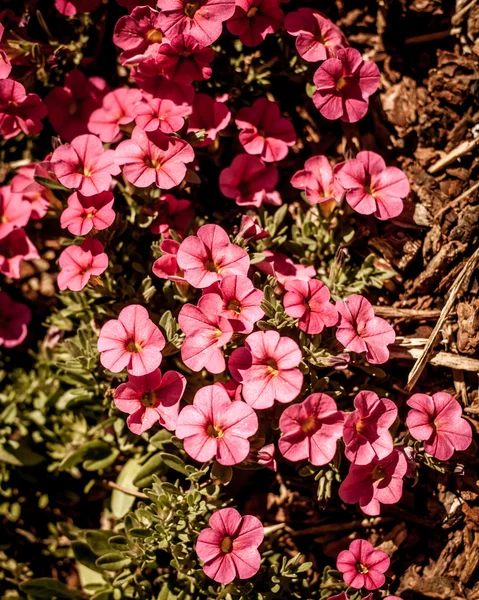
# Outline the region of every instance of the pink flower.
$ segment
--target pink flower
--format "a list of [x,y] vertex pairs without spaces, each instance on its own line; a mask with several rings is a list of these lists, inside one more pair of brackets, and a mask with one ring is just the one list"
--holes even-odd
[[259,226],[256,217],[251,217],[247,215],[242,215],[241,220],[240,227],[237,235],[237,239],[243,240],[247,243],[266,238],[270,235],[268,231],[264,229]]
[[250,264],[249,256],[245,250],[230,242],[228,235],[219,225],[207,224],[199,228],[196,236],[189,236],[181,243],[178,253],[178,266],[185,271],[185,279],[192,286],[198,288],[205,288],[228,275],[247,275]]
[[338,556],[336,565],[338,570],[342,572],[344,580],[347,584],[356,589],[365,588],[368,590],[374,590],[382,587],[385,582],[385,578],[384,574],[388,569],[390,564],[390,560],[386,553],[380,550],[375,550],[371,543],[362,539],[356,539],[350,543],[349,549],[341,552]]
[[10,139],[22,132],[27,135],[34,135],[39,133],[43,127],[41,121],[47,114],[47,108],[38,95],[33,93],[27,94],[23,85],[20,83],[11,79],[0,80],[0,133],[4,139]]
[[329,19],[320,12],[309,8],[299,8],[297,12],[292,12],[286,15],[284,23],[288,33],[296,37],[296,48],[301,57],[308,62],[314,62],[323,61],[334,56],[337,50],[348,46],[348,42],[339,28]]
[[209,63],[214,59],[214,53],[212,49],[202,46],[192,35],[177,35],[171,39],[171,42],[162,44],[155,55],[154,59],[158,68],[162,70],[165,77],[179,83],[186,84],[211,78],[212,69]]
[[197,391],[192,405],[184,407],[179,414],[175,434],[179,439],[183,439],[185,451],[194,459],[200,462],[206,462],[214,458],[221,464],[226,466],[235,465],[241,462],[248,456],[250,449],[249,437],[254,435],[258,428],[258,419],[253,409],[242,401],[231,401],[226,391],[218,386],[210,385],[201,388]]
[[261,559],[258,549],[264,538],[264,530],[262,524],[256,517],[249,515],[243,517],[232,507],[219,510],[213,514],[209,521],[210,528],[205,529],[200,533],[196,545],[196,551],[200,560],[204,561],[203,569],[207,576],[219,583],[226,584],[231,583],[235,578],[248,579],[254,576],[259,570]]
[[120,17],[115,26],[113,37],[114,44],[123,50],[120,56],[122,64],[137,62],[145,59],[150,54],[148,52],[152,45],[161,43],[164,38],[159,22],[159,17],[160,13],[149,6],[137,6],[132,11],[130,15]]
[[168,371],[162,375],[160,369],[156,369],[150,373],[142,376],[129,375],[127,383],[122,384],[115,389],[114,400],[116,407],[121,411],[129,414],[127,421],[128,429],[139,436],[157,423],[171,431],[175,431],[179,410],[179,405],[186,386],[186,378],[175,371]]
[[65,187],[79,191],[85,196],[93,196],[108,190],[112,182],[112,175],[116,175],[121,171],[114,163],[114,150],[105,150],[99,138],[90,134],[86,134],[77,137],[69,144],[65,144],[57,148],[53,153],[51,160],[56,177]]
[[266,162],[280,161],[287,156],[289,147],[296,143],[296,134],[292,123],[287,119],[281,116],[278,104],[270,101],[266,98],[258,98],[252,106],[243,108],[238,111],[235,121],[236,125],[242,130],[239,135],[239,140],[248,154],[258,155]]
[[294,263],[292,259],[280,252],[267,250],[262,252],[266,259],[255,265],[260,271],[277,279],[278,283],[284,286],[291,280],[297,280],[308,281],[316,276],[316,272],[313,266],[308,266]]
[[373,364],[384,364],[389,358],[388,345],[395,342],[395,334],[393,329],[386,320],[375,316],[373,308],[369,301],[359,295],[351,295],[345,301],[336,301],[336,307],[340,315],[340,319],[336,335],[337,340],[348,350],[359,353],[366,352],[367,360]]
[[363,60],[359,51],[352,48],[339,49],[335,57],[327,59],[317,70],[313,80],[317,88],[313,96],[313,101],[324,118],[332,120],[339,119],[345,122],[357,122],[366,115],[369,103],[369,97],[379,88],[380,73],[379,69],[375,63]]
[[308,200],[312,205],[333,200],[339,203],[342,199],[344,195],[344,190],[334,173],[326,156],[321,155],[312,157],[305,162],[304,169],[295,173],[291,180],[291,185],[296,188],[304,191]]
[[182,307],[178,316],[178,322],[186,337],[181,348],[182,359],[186,366],[193,371],[198,372],[205,368],[211,373],[216,374],[224,372],[226,367],[224,358],[221,348],[229,342],[233,334],[233,328],[229,321],[218,314],[222,303],[220,296],[209,294],[199,299],[197,307],[189,303]]
[[216,294],[221,299],[219,315],[229,320],[235,332],[239,332],[243,334],[248,334],[252,332],[256,323],[265,314],[260,305],[265,296],[261,290],[255,288],[248,277],[241,275],[230,275],[225,277],[220,281],[213,284],[204,291],[203,295]]
[[260,465],[265,467],[274,472],[277,472],[277,462],[275,456],[276,449],[274,444],[268,444],[256,451],[256,462]]
[[32,210],[31,204],[27,201],[23,200],[21,195],[13,193],[10,186],[0,186],[0,239],[5,237],[15,229],[25,226],[29,221]]
[[101,4],[101,0],[55,0],[54,4],[58,12],[64,16],[70,17],[75,16],[78,12],[83,13],[88,13],[93,11],[97,9]]
[[[0,48],[0,79],[4,79],[8,78],[12,68],[11,64],[10,59],[4,50]],[[0,41],[2,40],[5,29],[4,27],[0,22]]]
[[201,142],[194,144],[198,147],[204,147],[215,141],[218,135],[218,132],[224,130],[230,122],[231,114],[225,103],[214,100],[210,95],[198,93],[195,97],[192,107],[193,111],[189,118],[188,125],[188,133],[204,130],[206,134],[206,138]]
[[37,175],[46,176],[47,174],[43,163],[32,163],[19,169],[12,179],[11,184],[11,189],[13,193],[22,195],[22,199],[29,202],[31,206],[31,219],[41,219],[47,212],[50,205],[50,200],[52,193],[45,187],[35,181],[34,176]]
[[92,133],[98,135],[102,142],[108,143],[117,140],[121,135],[121,126],[132,123],[135,119],[136,113],[136,109],[142,99],[141,91],[136,89],[120,88],[106,94],[103,99],[102,107],[92,112],[88,121],[88,130]]
[[120,372],[126,367],[129,374],[139,376],[148,374],[158,368],[162,359],[161,351],[165,345],[165,340],[159,329],[151,320],[146,309],[140,305],[134,304],[123,308],[116,320],[110,320],[102,327],[98,341],[98,349],[101,354],[100,361],[104,367],[115,373]]
[[158,97],[172,101],[177,105],[191,105],[195,96],[195,91],[191,84],[183,84],[170,80],[163,76],[163,73],[153,57],[149,57],[132,70],[132,74],[136,83],[143,93],[144,97]]
[[438,392],[431,396],[424,394],[414,394],[406,403],[411,409],[407,416],[406,422],[412,436],[416,440],[424,441],[424,448],[427,453],[439,460],[449,460],[456,451],[465,451],[472,442],[472,433],[470,424],[463,418],[461,404],[446,392]]
[[272,407],[275,401],[282,403],[288,403],[295,399],[301,391],[303,376],[298,367],[302,359],[301,351],[296,343],[288,337],[281,337],[277,331],[259,331],[249,335],[245,341],[245,347],[235,349],[230,358],[228,365],[231,374],[235,380],[243,384],[243,396],[245,401],[256,409],[262,409]]
[[75,192],[68,197],[68,206],[62,213],[60,219],[61,228],[67,228],[70,233],[82,236],[86,235],[94,228],[99,231],[107,228],[112,224],[115,219],[115,212],[113,209],[114,197],[111,192],[107,191],[91,196],[83,196],[80,192]]
[[361,509],[366,515],[375,516],[380,515],[381,504],[395,504],[401,499],[403,487],[403,479],[407,471],[407,461],[402,452],[394,449],[389,455],[381,459],[375,458],[367,465],[352,464],[348,474],[340,486],[339,495],[344,502],[351,504],[358,502]]
[[20,279],[20,268],[23,260],[33,260],[39,258],[37,250],[23,229],[15,229],[6,236],[0,239],[0,273],[13,279]]
[[237,35],[242,43],[247,46],[257,46],[265,39],[267,35],[275,33],[283,24],[284,14],[279,5],[281,0],[236,0],[236,8],[234,14],[227,23],[227,27],[231,34]]
[[188,34],[194,37],[200,43],[206,46],[214,42],[221,34],[223,23],[233,15],[235,8],[235,0],[198,0],[191,2],[187,0],[158,0],[157,6],[161,9],[159,23],[164,33],[170,38],[179,34]]
[[21,344],[27,336],[27,325],[30,323],[32,315],[30,309],[24,304],[13,301],[5,292],[0,291],[0,347],[13,348]]
[[91,277],[101,275],[108,267],[108,257],[104,250],[103,245],[97,240],[89,238],[83,241],[81,246],[72,245],[63,250],[59,258],[59,265],[61,269],[57,279],[58,286],[60,290],[68,289],[72,291],[80,291],[87,285]]
[[170,232],[173,231],[178,234],[182,235],[190,221],[194,218],[194,211],[192,207],[192,203],[186,199],[177,199],[171,194],[164,194],[154,206],[153,209],[157,215],[150,227],[152,233],[162,235],[166,238],[170,238]]
[[133,11],[135,7],[142,6],[146,6],[155,7],[156,3],[156,0],[116,0],[117,4],[121,6],[126,8],[129,12]]
[[258,157],[245,154],[240,154],[235,157],[231,165],[221,171],[219,179],[220,190],[226,197],[235,199],[236,203],[240,206],[254,206],[259,207],[264,203],[279,206],[282,202],[280,194],[275,189],[279,179],[278,169],[271,165],[267,165]]
[[183,126],[185,122],[184,118],[192,113],[192,107],[183,104],[178,106],[172,100],[157,98],[152,98],[138,105],[135,110],[135,121],[138,126],[145,131],[154,131],[159,130],[166,134],[174,133],[180,130]]
[[343,431],[344,414],[338,410],[335,402],[328,394],[317,393],[309,396],[301,403],[290,406],[281,414],[279,425],[282,435],[278,443],[280,452],[290,461],[298,461],[308,459],[313,465],[318,466],[328,464],[333,458],[336,453],[338,440],[341,436]]
[[374,152],[366,151],[360,151],[356,157],[338,166],[335,171],[337,180],[346,190],[346,199],[349,205],[360,214],[373,214],[379,219],[384,220],[398,216],[403,211],[403,199],[409,194],[410,188],[406,175],[398,167],[387,167],[383,158]]
[[397,416],[397,408],[393,401],[384,398],[380,399],[376,393],[369,391],[361,391],[356,396],[354,402],[355,410],[348,414],[345,421],[343,438],[346,446],[345,455],[352,463],[359,465],[368,465],[374,458],[383,459],[393,451],[393,440],[389,431]]
[[163,255],[154,262],[152,269],[153,273],[158,277],[163,279],[167,279],[177,283],[186,283],[183,271],[178,266],[177,259],[177,255],[180,243],[172,239],[167,239],[162,241],[159,248]]
[[338,312],[334,305],[329,302],[330,298],[330,293],[325,284],[315,279],[309,281],[293,280],[288,281],[285,285],[286,293],[283,299],[285,311],[290,317],[299,319],[298,324],[299,329],[309,334],[318,334],[326,327],[330,327],[336,324],[338,320]]
[[187,170],[186,164],[194,160],[194,152],[191,146],[183,140],[168,136],[160,131],[146,132],[136,126],[132,134],[131,140],[125,140],[118,145],[115,151],[115,160],[118,165],[123,165],[123,173],[126,179],[137,187],[143,188],[155,183],[160,189],[170,189],[182,182]]

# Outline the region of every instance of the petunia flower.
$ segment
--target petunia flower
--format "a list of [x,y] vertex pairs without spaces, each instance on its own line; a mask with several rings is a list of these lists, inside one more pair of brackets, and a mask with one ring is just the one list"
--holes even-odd
[[20,268],[23,260],[34,260],[40,257],[34,245],[28,237],[23,229],[17,228],[12,231],[6,236],[0,239],[0,273],[13,279],[20,279]]
[[83,196],[80,192],[75,192],[69,196],[67,208],[62,213],[60,219],[61,228],[67,228],[70,233],[82,236],[86,235],[94,228],[99,231],[107,228],[114,222],[116,213],[113,209],[114,197],[111,192],[107,191],[95,195],[89,196]]
[[114,390],[114,403],[119,410],[129,414],[127,421],[127,426],[133,433],[140,435],[158,423],[170,431],[174,431],[176,427],[180,402],[186,386],[186,378],[175,371],[168,371],[163,374],[158,368],[150,373],[142,376],[129,375],[127,383],[123,383]]
[[214,58],[214,52],[212,49],[200,44],[192,35],[177,35],[168,43],[161,44],[155,54],[154,59],[158,68],[162,70],[163,74],[166,78],[182,84],[190,84],[194,81],[199,81],[211,78],[212,70],[210,64]]
[[102,142],[107,143],[118,141],[121,133],[121,126],[127,125],[131,123],[135,120],[136,110],[142,99],[141,91],[137,89],[119,88],[106,94],[103,99],[101,108],[94,110],[89,117],[88,122],[88,132],[98,135]]
[[235,157],[230,166],[222,170],[219,177],[219,184],[221,192],[228,198],[234,198],[238,206],[254,206],[258,207],[264,204],[271,204],[275,206],[281,205],[282,201],[279,192],[274,190],[279,180],[279,174],[277,168],[271,165],[266,165],[264,161],[258,157],[245,154],[240,154]]
[[389,358],[388,346],[396,341],[394,331],[387,321],[374,315],[373,307],[367,299],[359,295],[351,295],[343,301],[337,301],[336,305],[340,318],[336,334],[336,338],[347,350],[359,353],[366,352],[366,359],[373,364],[384,364]]
[[234,14],[227,23],[227,27],[230,33],[237,35],[243,44],[250,47],[259,45],[265,39],[268,34],[273,34],[282,26],[284,18],[284,14],[280,7],[280,0],[236,0],[236,8]]
[[260,156],[265,162],[273,162],[282,160],[287,156],[289,147],[296,143],[296,134],[292,123],[281,115],[278,104],[270,101],[266,98],[258,98],[251,107],[245,107],[239,110],[236,116],[235,123],[242,130],[239,135],[239,140],[248,154]]
[[191,201],[184,199],[178,199],[168,193],[161,196],[159,200],[153,207],[153,209],[157,215],[151,224],[150,229],[153,234],[163,235],[166,239],[171,236],[171,230],[182,236],[190,221],[194,218],[194,212]]
[[32,210],[31,204],[27,201],[23,200],[21,195],[12,192],[11,186],[0,186],[0,239],[5,237],[15,229],[25,226],[29,221]]
[[385,582],[385,578],[384,574],[388,569],[391,561],[385,551],[375,550],[371,543],[366,540],[360,539],[353,540],[348,549],[339,553],[337,560],[336,567],[343,575],[344,581],[350,586],[356,589],[365,588],[368,590],[374,590],[383,586]]
[[257,217],[252,217],[248,215],[242,215],[239,230],[236,239],[240,240],[244,240],[245,243],[249,243],[258,240],[263,239],[270,236],[269,232],[258,225]]
[[192,133],[204,130],[206,136],[202,141],[194,143],[196,147],[204,147],[214,142],[217,137],[219,132],[225,129],[231,120],[231,113],[225,103],[218,101],[206,94],[197,93],[192,106],[192,113],[189,118],[188,123],[188,133]]
[[437,392],[431,396],[419,393],[413,395],[406,403],[411,409],[407,416],[406,423],[413,438],[424,442],[424,448],[427,453],[439,460],[449,460],[456,451],[465,451],[472,442],[472,432],[470,424],[462,417],[462,408],[458,401],[452,396],[445,392]]
[[156,5],[156,0],[116,0],[117,4],[121,6],[126,8],[131,14],[135,7],[142,6],[148,6],[154,8]]
[[352,48],[344,48],[337,51],[335,57],[330,58],[323,62],[315,73],[313,80],[317,89],[313,96],[313,101],[324,118],[331,120],[340,119],[345,122],[357,122],[366,115],[369,103],[369,97],[379,88],[380,74],[378,66],[372,62],[363,60],[359,51]]
[[159,97],[173,101],[177,106],[184,105],[190,106],[195,98],[195,91],[192,85],[188,84],[182,84],[164,77],[162,71],[155,61],[154,56],[150,56],[135,67],[132,71],[132,75],[136,83],[143,93],[145,98]]
[[265,259],[255,265],[260,271],[277,279],[278,283],[284,286],[291,280],[297,280],[308,281],[316,276],[316,271],[312,265],[308,266],[300,264],[294,263],[292,259],[280,252],[267,250],[262,252],[265,257]]
[[354,504],[358,502],[361,509],[366,515],[375,516],[380,514],[382,504],[395,504],[401,499],[403,487],[403,479],[407,471],[407,462],[403,453],[393,448],[392,453],[381,459],[375,458],[367,465],[351,464],[348,474],[339,487],[339,496],[345,503]]
[[356,157],[336,167],[335,172],[336,179],[346,190],[346,201],[355,211],[361,214],[373,214],[379,219],[384,220],[398,216],[403,211],[403,199],[409,194],[410,186],[407,178],[401,169],[394,167],[387,167],[383,158],[374,152],[366,151],[360,151]]
[[121,171],[114,161],[115,154],[113,150],[105,150],[99,138],[90,134],[86,134],[77,137],[69,144],[65,144],[57,148],[53,153],[51,160],[56,177],[65,187],[77,190],[85,196],[93,196],[109,189],[112,182],[112,175],[116,175]]
[[68,289],[72,291],[80,291],[87,285],[91,277],[101,275],[108,267],[108,257],[104,250],[103,245],[97,240],[90,238],[83,241],[81,246],[72,245],[63,250],[59,258],[59,265],[61,269],[57,279],[58,286],[60,290]]
[[137,105],[135,109],[135,121],[138,126],[145,131],[155,131],[159,130],[166,134],[174,133],[180,130],[184,125],[186,116],[190,115],[192,111],[192,107],[184,104],[177,105],[170,99],[152,98]]
[[4,292],[0,290],[0,347],[3,346],[8,349],[13,348],[21,344],[27,336],[27,327],[30,322],[32,317],[31,310],[23,303],[16,302],[12,299]]
[[68,17],[72,17],[79,13],[87,13],[92,12],[98,8],[101,4],[101,0],[55,0],[54,5],[58,12],[64,16]]
[[330,303],[330,294],[329,290],[324,283],[316,279],[312,279],[308,281],[304,281],[293,279],[285,284],[286,293],[283,299],[283,302],[286,314],[293,318],[298,318],[298,325],[299,329],[309,334],[318,334],[326,327],[330,327],[337,324],[338,318],[338,313],[336,307]]
[[332,201],[339,203],[344,196],[345,191],[335,174],[326,156],[320,155],[312,157],[305,162],[304,169],[296,172],[291,181],[291,185],[296,188],[304,191],[309,202],[314,205],[325,202]]
[[161,351],[165,345],[165,340],[160,330],[151,320],[146,309],[140,305],[134,304],[123,308],[117,319],[109,320],[101,329],[97,345],[100,353],[100,361],[103,366],[116,374],[126,368],[129,374],[140,376],[150,373],[159,367],[162,359]]
[[[3,49],[0,49],[0,80],[6,79],[10,74],[12,67],[10,59],[7,54]],[[0,22],[0,41],[2,40],[5,28]]]
[[214,385],[220,386],[226,391],[228,395],[231,400],[242,400],[241,392],[242,386],[238,382],[233,379],[229,379],[228,381],[222,382],[219,381],[214,383]]
[[242,401],[231,401],[225,390],[218,386],[210,385],[200,388],[195,395],[193,404],[183,408],[178,417],[175,433],[177,438],[184,440],[184,449],[193,459],[203,463],[215,458],[221,464],[227,466],[235,465],[243,461],[248,456],[250,449],[249,437],[254,435],[258,428],[258,419],[253,409]]
[[163,255],[154,262],[152,269],[153,273],[158,277],[163,279],[167,279],[176,283],[182,283],[187,284],[184,278],[184,273],[179,267],[177,261],[177,255],[180,243],[172,239],[166,239],[160,243],[159,248]]
[[368,465],[374,458],[383,459],[393,451],[393,440],[389,431],[397,416],[397,408],[393,401],[383,398],[379,398],[376,393],[369,391],[360,391],[354,399],[355,410],[348,414],[345,421],[343,438],[346,446],[344,455],[353,463],[359,465]]
[[234,379],[243,384],[243,397],[245,401],[256,409],[264,409],[273,406],[274,402],[287,403],[295,399],[301,391],[303,380],[303,375],[298,367],[302,359],[301,351],[296,343],[291,338],[283,337],[276,331],[259,331],[251,334],[246,338],[244,347],[234,350],[229,360],[228,367]]
[[128,181],[138,187],[143,188],[153,184],[162,189],[170,189],[182,182],[187,170],[186,164],[194,160],[194,152],[192,147],[183,140],[168,136],[160,131],[146,132],[135,126],[130,140],[122,141],[115,150],[115,160],[117,164],[123,166],[123,174]]
[[11,191],[16,194],[21,194],[23,200],[28,201],[31,207],[31,218],[36,220],[43,218],[47,212],[50,205],[50,201],[53,195],[52,192],[42,185],[36,182],[34,178],[35,175],[46,176],[44,163],[32,163],[18,169],[11,181]]
[[196,543],[196,551],[200,560],[204,561],[203,569],[206,575],[218,583],[225,584],[231,583],[235,578],[242,579],[248,579],[254,576],[259,570],[261,559],[258,549],[264,538],[264,530],[260,521],[255,517],[250,515],[242,516],[233,508],[223,508],[214,513],[209,520],[210,527],[201,531]]
[[137,63],[149,56],[148,50],[154,45],[160,44],[164,39],[159,22],[159,11],[153,9],[149,6],[136,6],[129,15],[122,16],[116,23],[113,35],[113,43],[124,51],[120,55],[120,60],[122,64],[133,63]]
[[39,133],[43,127],[41,120],[47,116],[47,108],[39,96],[33,93],[27,94],[23,85],[20,83],[11,79],[0,80],[0,133],[4,139],[10,139],[22,132],[27,135],[34,135]]
[[269,444],[264,446],[255,452],[255,457],[258,464],[265,467],[274,472],[277,472],[277,462],[275,458],[276,449],[274,444]]
[[278,443],[279,449],[285,458],[291,461],[309,460],[313,465],[318,466],[328,464],[333,459],[337,449],[337,442],[343,433],[344,414],[338,410],[335,402],[328,394],[316,393],[307,397],[302,403],[292,405],[285,409],[280,418],[279,425],[282,434]]

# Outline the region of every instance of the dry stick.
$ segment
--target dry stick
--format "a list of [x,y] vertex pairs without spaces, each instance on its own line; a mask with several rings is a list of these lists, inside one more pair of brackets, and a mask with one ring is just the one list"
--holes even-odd
[[435,32],[414,37],[406,38],[405,43],[407,45],[418,44],[441,39],[449,37],[451,34],[451,30],[444,30],[446,31]]
[[147,495],[141,492],[139,492],[127,489],[111,481],[107,482],[108,487],[122,492],[128,495],[134,496],[138,498],[145,499],[149,498],[148,497]]
[[453,25],[458,25],[464,17],[477,2],[477,0],[472,0],[469,4],[465,5],[462,9],[459,10],[452,16],[451,21]]
[[[469,258],[453,284],[450,290],[449,296],[443,308],[440,316],[430,336],[426,345],[418,359],[414,365],[409,375],[406,391],[410,391],[414,387],[427,363],[440,332],[443,325],[453,307],[457,296],[465,280],[474,270],[479,259],[479,248],[477,248],[473,255]],[[457,366],[452,368],[461,368]]]
[[468,140],[460,144],[450,152],[443,157],[428,169],[429,174],[435,174],[444,168],[452,163],[457,159],[466,154],[472,150],[479,145],[479,137],[472,140]]
[[438,318],[441,313],[441,309],[409,309],[392,307],[382,306],[374,306],[374,311],[377,316],[388,318],[422,319],[431,319]]
[[[432,366],[436,366],[465,371],[479,373],[479,360],[451,353],[441,351],[431,355],[428,361]],[[390,351],[390,356],[392,359],[411,360],[417,360],[423,355],[424,349],[411,347],[401,347],[397,345],[393,345],[389,347]]]
[[459,203],[477,189],[479,188],[479,181],[472,186],[466,190],[456,198],[450,202],[437,213],[434,218],[436,220],[445,212],[454,206]]

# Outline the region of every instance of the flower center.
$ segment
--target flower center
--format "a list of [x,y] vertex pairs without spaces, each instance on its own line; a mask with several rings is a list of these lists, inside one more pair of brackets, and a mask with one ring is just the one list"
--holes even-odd
[[94,213],[90,212],[84,215],[85,220],[86,219],[92,219],[94,217]]
[[247,18],[251,19],[255,17],[256,17],[257,14],[259,9],[255,6],[254,6],[250,8],[247,14]]
[[78,103],[76,102],[72,102],[69,107],[68,110],[69,115],[72,116],[76,114],[78,110]]
[[373,470],[371,475],[374,482],[378,481],[379,482],[383,480],[385,478],[386,474],[385,470],[379,465],[376,465]]
[[221,543],[221,551],[225,554],[231,553],[233,549],[233,541],[229,536],[225,537]]
[[366,425],[363,420],[360,419],[357,423],[355,427],[358,434],[360,434],[365,430],[366,426]]
[[242,308],[241,304],[237,299],[233,299],[228,303],[227,308],[227,309],[232,311],[236,313],[236,314],[240,314],[241,312],[241,308]]
[[157,401],[156,395],[155,391],[148,391],[143,394],[141,400],[143,406],[148,407],[153,407],[156,405]]
[[208,260],[207,262],[206,260],[205,266],[206,270],[210,272],[214,272],[218,273],[219,272],[219,268],[212,260]]
[[206,432],[209,437],[218,438],[224,437],[224,433],[222,429],[218,426],[213,424],[209,424],[207,428]]
[[278,375],[279,371],[278,366],[275,360],[273,359],[268,359],[265,364],[266,364],[271,375],[275,376]]
[[146,34],[146,40],[151,43],[161,43],[164,37],[162,31],[154,29],[150,29]]
[[4,224],[8,222],[8,220],[6,216],[4,215],[3,214],[0,218],[0,223]]
[[187,3],[184,8],[184,13],[187,17],[192,18],[193,18],[197,11],[199,10],[200,6],[200,2],[190,2],[192,3]]
[[356,565],[356,569],[358,573],[365,574],[367,574],[369,571],[368,567],[365,565],[359,562]]
[[126,349],[131,353],[138,353],[142,352],[142,346],[136,341],[132,339],[128,341],[126,345]]
[[311,435],[317,432],[321,427],[321,423],[313,416],[311,416],[304,421],[301,426],[302,431],[307,435]]
[[347,84],[347,80],[345,76],[341,77],[336,81],[336,90],[339,91],[343,90],[346,86]]

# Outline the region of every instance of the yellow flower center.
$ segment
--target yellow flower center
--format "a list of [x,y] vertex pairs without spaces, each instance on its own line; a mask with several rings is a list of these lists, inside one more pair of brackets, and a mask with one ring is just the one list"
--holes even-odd
[[227,309],[232,311],[236,313],[236,314],[240,314],[241,312],[241,304],[238,300],[234,299],[230,301],[227,306]]
[[148,391],[143,394],[141,400],[143,406],[148,407],[153,407],[155,406],[157,402],[156,393],[155,391]]
[[131,353],[138,353],[142,352],[142,347],[139,343],[134,340],[129,340],[126,345],[126,349]]
[[221,551],[225,554],[231,553],[233,549],[233,541],[229,536],[225,537],[221,543]]
[[218,438],[220,438],[224,436],[224,432],[223,431],[220,427],[216,425],[210,424],[207,429],[206,432],[209,437]]

